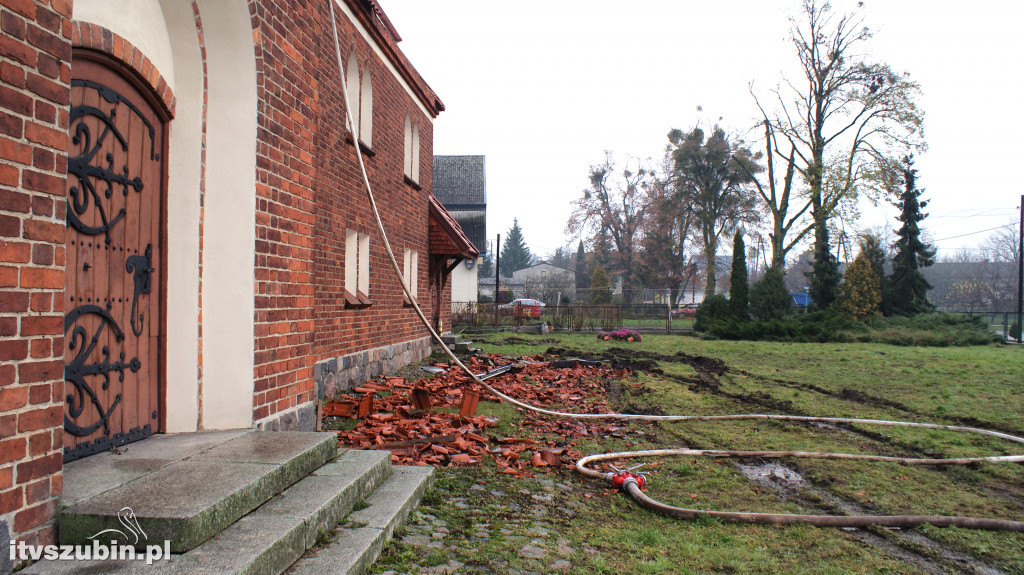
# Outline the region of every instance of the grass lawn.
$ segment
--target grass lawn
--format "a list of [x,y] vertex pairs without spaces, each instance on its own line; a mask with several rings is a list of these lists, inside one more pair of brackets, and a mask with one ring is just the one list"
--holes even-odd
[[[597,342],[592,334],[528,336],[496,334],[473,340],[487,352],[528,357],[557,350],[563,357],[609,358],[634,366],[635,376],[622,382],[608,404],[623,412],[685,414],[776,413],[916,421],[984,427],[1024,437],[1024,347],[912,348],[870,344],[802,344],[714,341],[678,335],[644,335],[643,343]],[[849,530],[803,526],[759,526],[670,519],[643,510],[626,497],[569,470],[537,470],[537,474],[569,487],[563,495],[573,512],[550,516],[574,550],[569,573],[1024,573],[1024,534],[923,526],[908,530]],[[914,467],[888,463],[810,460],[760,461],[665,458],[649,460],[649,496],[672,505],[722,510],[828,514],[872,514],[959,515],[1024,520],[1024,464],[987,464],[960,467]],[[583,453],[675,447],[828,451],[920,457],[946,457],[1024,453],[1024,445],[968,434],[903,428],[748,421],[705,423],[634,423],[621,426],[621,432],[575,443]],[[537,480],[496,474],[492,462],[477,468],[439,468],[437,484],[425,499],[431,513],[447,522],[456,541],[465,530],[464,554],[456,557],[471,572],[505,572],[519,565],[517,521],[501,494],[530,493]],[[504,404],[481,401],[478,413],[499,416],[503,433],[523,435],[523,413]],[[375,572],[404,571],[415,558],[409,548],[396,540],[374,567]],[[505,518],[502,534],[475,545],[470,534],[484,519],[490,526]],[[719,359],[725,370],[704,370],[696,357]],[[469,504],[453,505],[452,497],[469,497]]]

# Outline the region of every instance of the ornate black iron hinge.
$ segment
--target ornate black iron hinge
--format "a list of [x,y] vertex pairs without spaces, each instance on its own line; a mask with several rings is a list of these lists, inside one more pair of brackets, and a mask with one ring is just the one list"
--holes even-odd
[[143,329],[144,313],[136,314],[138,300],[140,295],[151,293],[151,274],[156,270],[152,266],[152,243],[147,245],[143,256],[135,255],[126,258],[126,271],[134,273],[134,289],[131,314],[132,331],[137,337],[141,336]]

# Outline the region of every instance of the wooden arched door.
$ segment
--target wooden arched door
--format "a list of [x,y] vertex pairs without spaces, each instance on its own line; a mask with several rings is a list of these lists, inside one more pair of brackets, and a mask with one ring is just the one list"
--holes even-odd
[[68,461],[141,439],[161,430],[162,414],[164,269],[162,245],[166,181],[165,157],[167,116],[147,91],[119,64],[91,52],[75,52],[72,68],[69,151],[68,156],[65,302],[65,382],[64,461]]

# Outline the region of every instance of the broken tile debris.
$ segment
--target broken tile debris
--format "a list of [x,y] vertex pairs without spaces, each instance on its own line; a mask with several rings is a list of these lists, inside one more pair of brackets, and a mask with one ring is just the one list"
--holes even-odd
[[[544,418],[517,407],[525,418],[521,422],[522,433],[533,437],[554,436],[560,439],[543,441],[526,437],[507,437],[496,435],[497,418],[475,415],[477,400],[496,400],[456,366],[438,363],[422,371],[432,374],[410,383],[399,377],[380,378],[354,389],[355,396],[341,396],[326,403],[323,410],[325,417],[356,417],[360,420],[353,429],[336,431],[340,447],[391,450],[393,463],[403,465],[465,466],[478,464],[486,458],[493,459],[499,472],[520,476],[531,475],[532,469],[570,467],[581,455],[573,449],[574,439],[619,434],[620,425],[604,421]],[[474,372],[486,377],[490,386],[524,403],[576,413],[607,413],[606,384],[610,379],[631,376],[628,370],[614,369],[600,362],[557,359],[553,361],[541,356],[524,359],[487,355],[468,357],[465,363]]]

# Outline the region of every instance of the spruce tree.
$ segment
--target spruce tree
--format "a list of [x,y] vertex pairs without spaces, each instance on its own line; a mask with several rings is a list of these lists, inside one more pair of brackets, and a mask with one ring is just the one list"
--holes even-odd
[[590,277],[587,270],[586,254],[584,250],[584,245],[581,239],[576,255],[575,270],[575,278],[577,294],[585,294],[590,285]]
[[746,319],[748,314],[748,273],[746,263],[746,250],[741,230],[737,230],[734,237],[732,266],[730,280],[730,312],[739,319]]
[[478,275],[482,278],[489,278],[494,276],[494,259],[492,253],[488,253],[482,258],[482,262],[480,265]]
[[935,309],[927,300],[927,292],[931,287],[919,269],[934,263],[935,249],[921,240],[919,222],[928,216],[922,212],[929,202],[919,199],[924,191],[916,189],[916,180],[917,170],[913,168],[913,157],[909,156],[904,158],[903,178],[905,186],[896,205],[900,212],[898,219],[901,223],[894,246],[893,269],[892,274],[887,282],[887,303],[891,313],[899,315],[911,315]]
[[816,225],[813,255],[813,266],[810,274],[806,274],[809,280],[809,293],[811,297],[811,305],[817,309],[828,309],[835,301],[838,286],[841,278],[837,259],[831,252],[828,226],[825,222]]
[[506,236],[501,249],[501,264],[500,271],[504,277],[511,277],[514,272],[525,268],[531,265],[533,256],[526,244],[520,227],[517,219],[514,219],[514,224]]
[[590,288],[590,302],[593,304],[606,304],[611,303],[612,299],[611,283],[607,274],[603,268],[599,266],[594,269],[591,279]]
[[762,320],[781,319],[788,313],[792,305],[792,299],[787,290],[781,265],[775,265],[768,268],[764,276],[751,287],[749,297],[749,310],[755,319]]

